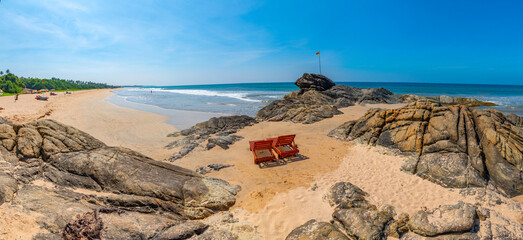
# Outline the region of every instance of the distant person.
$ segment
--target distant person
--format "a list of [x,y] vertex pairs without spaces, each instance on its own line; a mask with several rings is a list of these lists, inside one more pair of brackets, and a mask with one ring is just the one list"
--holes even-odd
[[151,89],[151,93],[152,95],[152,91]]
[[19,94],[18,92],[15,96],[15,102],[18,100]]

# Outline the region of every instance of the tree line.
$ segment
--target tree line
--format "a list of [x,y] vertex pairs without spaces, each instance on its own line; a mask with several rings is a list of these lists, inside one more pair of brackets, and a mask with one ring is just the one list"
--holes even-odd
[[115,86],[110,85],[103,83],[98,83],[87,81],[82,81],[68,80],[56,78],[46,79],[33,78],[19,77],[13,74],[7,69],[6,72],[0,71],[0,89],[7,93],[20,93],[23,88],[27,88],[36,90],[43,89],[49,89],[61,90],[74,89],[72,90],[91,89],[114,88]]

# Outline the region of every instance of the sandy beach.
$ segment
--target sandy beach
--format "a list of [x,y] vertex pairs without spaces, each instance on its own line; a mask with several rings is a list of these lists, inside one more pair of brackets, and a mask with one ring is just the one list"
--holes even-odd
[[[398,108],[404,104],[368,104],[340,109],[345,113],[313,124],[299,124],[287,122],[262,122],[243,129],[235,133],[243,138],[225,150],[217,147],[211,150],[206,150],[200,147],[183,158],[172,163],[192,170],[214,163],[233,165],[220,171],[213,171],[207,176],[221,178],[242,187],[231,211],[239,221],[253,224],[255,233],[262,239],[284,239],[288,233],[310,219],[329,221],[333,211],[323,198],[327,189],[335,183],[342,181],[349,181],[369,193],[369,201],[379,207],[387,204],[393,206],[398,214],[404,212],[411,214],[423,208],[433,209],[446,204],[456,204],[459,200],[473,202],[458,193],[459,190],[450,189],[401,171],[400,166],[404,160],[400,157],[384,154],[376,148],[340,141],[326,136],[328,132],[343,123],[361,117],[369,108]],[[166,123],[168,116],[121,107],[105,100],[113,94],[108,90],[75,91],[73,95],[60,95],[52,98],[48,101],[36,101],[33,95],[22,95],[16,103],[13,97],[0,97],[0,106],[5,108],[0,115],[16,123],[25,123],[41,119],[53,119],[77,128],[112,146],[124,146],[161,161],[173,154],[174,150],[168,150],[163,147],[173,140],[165,135],[177,130],[174,126]],[[268,138],[286,134],[297,134],[296,141],[299,147],[301,158],[266,168],[261,168],[253,163],[253,159],[248,147],[248,141]],[[520,213],[504,209],[502,205],[499,210],[514,220]]]
[[120,146],[132,149],[158,160],[166,159],[171,153],[163,148],[170,141],[165,135],[176,130],[174,126],[166,123],[169,117],[161,115],[118,106],[105,100],[113,94],[110,89],[101,89],[99,90],[75,91],[70,96],[59,92],[57,96],[51,96],[48,101],[38,101],[34,99],[36,95],[20,95],[18,101],[14,102],[14,96],[0,97],[0,104],[5,110],[0,111],[0,116],[19,124],[26,123],[41,119],[52,119],[75,127],[86,132],[110,146]]

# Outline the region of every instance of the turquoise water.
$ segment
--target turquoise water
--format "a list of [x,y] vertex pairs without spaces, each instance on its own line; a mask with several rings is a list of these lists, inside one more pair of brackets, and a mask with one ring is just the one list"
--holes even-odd
[[[243,114],[254,116],[258,110],[272,101],[279,99],[290,92],[300,90],[292,83],[243,83],[241,84],[199,85],[187,86],[158,86],[128,87],[114,91],[118,97],[121,97],[130,102],[153,105],[161,108],[215,113],[234,114]],[[367,82],[339,82],[338,84],[363,88],[370,88],[383,87],[397,94],[413,94],[425,96],[434,96],[445,95],[476,98],[480,100],[493,102],[500,105],[494,108],[504,112],[512,112],[523,117],[523,85],[514,86],[502,85],[441,84],[417,83],[389,83]]]

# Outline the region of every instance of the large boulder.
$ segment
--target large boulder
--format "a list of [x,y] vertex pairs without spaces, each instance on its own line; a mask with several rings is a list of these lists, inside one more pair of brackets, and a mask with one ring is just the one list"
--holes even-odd
[[[190,170],[155,160],[126,148],[108,146],[84,132],[51,120],[41,120],[36,122],[22,125],[13,125],[7,122],[0,125],[0,202],[22,215],[31,212],[35,222],[43,229],[36,239],[61,239],[62,233],[68,236],[86,233],[80,222],[92,222],[105,239],[183,239],[191,237],[206,239],[223,236],[223,239],[234,239],[234,235],[223,231],[208,230],[208,226],[192,220],[205,218],[217,212],[227,210],[235,203],[235,196],[240,188],[219,179],[205,177]],[[5,144],[7,140],[13,140],[12,143]],[[88,234],[99,235],[96,231]]]
[[308,90],[313,89],[319,91],[324,91],[329,89],[336,85],[332,80],[323,75],[319,74],[312,74],[304,73],[303,76],[296,80],[295,85],[297,86],[301,89]]
[[431,236],[440,235],[446,233],[458,233],[471,231],[477,218],[476,209],[474,206],[461,202],[455,205],[445,205],[433,211],[419,211],[415,214],[411,216],[408,224],[411,231],[420,235],[427,236]]
[[447,187],[465,188],[470,187],[483,187],[491,183],[508,196],[514,196],[523,194],[523,130],[508,119],[501,113],[495,110],[472,109],[466,106],[460,105],[443,106],[436,102],[425,100],[412,103],[405,107],[391,110],[370,109],[361,119],[348,122],[330,132],[328,135],[343,140],[384,147],[393,152],[406,156],[408,160],[402,165],[403,170]]
[[343,233],[330,223],[324,222],[319,222],[315,220],[310,220],[304,224],[294,229],[286,238],[286,240],[349,240],[349,238],[343,234]]

